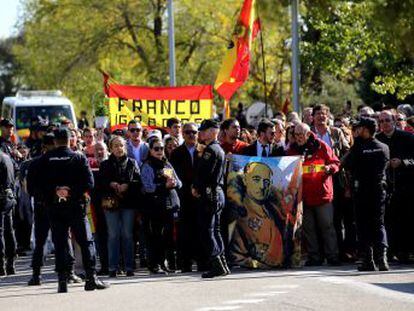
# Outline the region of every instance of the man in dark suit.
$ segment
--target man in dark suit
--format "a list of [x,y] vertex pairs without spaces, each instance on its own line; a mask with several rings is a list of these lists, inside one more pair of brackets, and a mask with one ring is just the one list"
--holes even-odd
[[380,113],[379,117],[380,133],[375,137],[380,141],[388,145],[390,153],[390,164],[388,168],[389,200],[385,213],[387,230],[389,237],[391,256],[396,255],[400,263],[413,263],[410,259],[410,255],[414,250],[413,231],[412,221],[414,214],[412,196],[411,192],[414,188],[414,135],[396,128],[396,118],[392,111],[386,110]]
[[183,133],[184,143],[175,149],[172,153],[170,161],[183,185],[179,192],[181,204],[180,223],[178,239],[180,262],[182,272],[192,272],[192,260],[197,260],[198,269],[200,269],[199,256],[199,251],[200,243],[197,222],[197,206],[196,199],[192,196],[191,187],[194,181],[194,174],[198,159],[198,126],[194,123],[186,123],[183,127]]
[[265,157],[275,157],[284,156],[285,152],[283,146],[274,144],[274,139],[276,131],[275,126],[270,120],[265,119],[260,122],[258,126],[257,133],[258,139],[253,143],[242,150],[242,155]]

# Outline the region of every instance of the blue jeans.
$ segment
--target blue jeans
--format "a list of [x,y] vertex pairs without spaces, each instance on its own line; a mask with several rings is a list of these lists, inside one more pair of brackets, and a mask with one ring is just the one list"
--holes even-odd
[[122,245],[125,267],[126,271],[134,271],[134,246],[133,231],[135,215],[135,211],[131,209],[121,209],[116,211],[104,211],[108,230],[108,249],[109,271],[117,271],[119,266],[120,244]]

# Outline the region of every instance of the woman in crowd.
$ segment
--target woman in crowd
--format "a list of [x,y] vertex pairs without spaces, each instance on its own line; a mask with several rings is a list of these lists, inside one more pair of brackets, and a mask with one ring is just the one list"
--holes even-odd
[[135,161],[127,157],[126,152],[126,142],[121,136],[114,136],[109,143],[111,154],[108,159],[102,162],[100,168],[100,179],[102,195],[101,205],[104,210],[108,231],[109,277],[116,277],[119,266],[120,250],[120,245],[122,244],[125,268],[127,276],[134,276],[134,249],[133,228],[135,216],[135,207],[139,191],[140,175],[139,169]]
[[169,272],[168,267],[164,265],[167,251],[171,254],[174,242],[173,237],[174,215],[177,215],[180,204],[176,189],[181,188],[182,184],[176,174],[174,169],[165,157],[164,150],[164,145],[161,139],[154,137],[149,141],[150,153],[148,158],[141,168],[142,174],[142,189],[146,200],[145,205],[147,208],[144,213],[146,219],[149,254],[149,268],[152,273],[162,273]]
[[295,129],[295,125],[290,123],[290,124],[287,125],[286,129],[286,133],[285,138],[286,136],[285,145],[285,150],[288,150],[289,148],[295,141],[294,133]]
[[84,143],[84,152],[87,158],[94,157],[94,153],[95,151],[94,147],[95,143],[94,130],[90,128],[85,128],[83,131],[82,135],[82,139]]
[[278,119],[275,119],[271,121],[275,124],[275,128],[276,132],[275,134],[273,143],[278,146],[285,146],[285,127],[283,122]]
[[70,149],[75,152],[82,152],[82,148],[79,137],[78,136],[78,131],[75,129],[71,129],[70,131],[71,135],[70,140]]
[[179,146],[179,142],[177,138],[170,136],[165,141],[165,154],[167,159],[169,160],[172,153],[174,149],[175,149]]

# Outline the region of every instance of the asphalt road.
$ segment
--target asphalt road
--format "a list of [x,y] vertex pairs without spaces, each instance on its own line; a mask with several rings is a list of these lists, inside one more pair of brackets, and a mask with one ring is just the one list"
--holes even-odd
[[134,278],[121,277],[109,280],[111,287],[104,291],[84,292],[82,284],[70,285],[68,294],[56,294],[56,281],[51,258],[44,270],[44,285],[36,287],[27,287],[27,282],[30,277],[29,258],[19,259],[17,276],[0,278],[0,310],[26,310],[47,311],[82,310],[197,310],[201,311],[226,310],[345,310],[385,310],[414,310],[414,266],[394,266],[392,272],[357,273],[354,266],[342,266],[344,267],[274,271],[236,271],[230,276],[212,280],[201,280],[199,273],[181,274],[166,276],[151,276],[145,271],[139,271]]

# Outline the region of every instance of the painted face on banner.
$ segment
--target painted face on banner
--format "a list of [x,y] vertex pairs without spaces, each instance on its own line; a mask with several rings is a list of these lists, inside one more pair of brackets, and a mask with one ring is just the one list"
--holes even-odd
[[272,173],[271,169],[267,165],[262,163],[255,162],[248,164],[247,168],[243,179],[246,189],[247,196],[256,201],[261,201],[265,200],[269,196],[271,183]]

